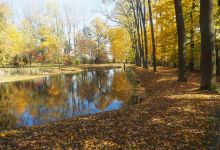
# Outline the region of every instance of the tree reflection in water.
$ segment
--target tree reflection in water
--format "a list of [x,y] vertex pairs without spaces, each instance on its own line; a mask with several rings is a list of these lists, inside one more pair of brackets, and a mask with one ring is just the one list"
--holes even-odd
[[120,69],[109,69],[111,70],[97,71],[87,71],[72,75],[59,75],[30,81],[26,81],[0,84],[0,130],[3,128],[12,128],[22,126],[31,126],[40,124],[46,122],[55,121],[69,118],[80,115],[92,114],[100,112],[118,109],[130,103],[130,99],[133,93],[133,87],[128,78],[132,76],[126,72],[125,72]]

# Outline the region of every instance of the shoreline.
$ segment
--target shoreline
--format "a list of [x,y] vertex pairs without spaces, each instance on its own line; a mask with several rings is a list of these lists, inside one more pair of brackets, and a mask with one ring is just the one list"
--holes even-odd
[[[13,75],[4,77],[0,77],[0,84],[3,83],[7,83],[21,81],[32,80],[49,76],[52,76],[62,74],[73,74],[78,73],[83,71],[92,70],[97,70],[102,69],[100,70],[115,68],[122,68],[123,66],[123,64],[90,64],[86,64],[88,65],[71,66],[62,67],[59,69],[58,67],[54,68],[54,67],[52,68],[48,67],[48,69],[53,69],[53,72],[47,73],[38,74],[22,75]],[[126,66],[131,66],[130,64]]]

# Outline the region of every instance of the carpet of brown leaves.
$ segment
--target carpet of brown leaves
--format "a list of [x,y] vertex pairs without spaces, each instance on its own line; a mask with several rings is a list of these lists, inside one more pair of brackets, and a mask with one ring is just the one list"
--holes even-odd
[[146,150],[151,149],[161,150],[170,149],[182,149],[186,150],[195,149],[217,149],[218,131],[218,124],[220,115],[217,115],[220,109],[220,95],[216,94],[210,94],[207,92],[202,92],[198,90],[199,86],[198,82],[200,77],[196,74],[189,74],[189,83],[177,83],[176,70],[172,70],[163,68],[159,68],[158,73],[153,73],[142,68],[132,67],[139,76],[142,87],[145,87],[146,95],[143,102],[125,109],[88,116],[79,117],[55,123],[50,123],[39,126],[28,128],[23,128],[16,130],[4,132],[0,136],[0,149],[142,149]]

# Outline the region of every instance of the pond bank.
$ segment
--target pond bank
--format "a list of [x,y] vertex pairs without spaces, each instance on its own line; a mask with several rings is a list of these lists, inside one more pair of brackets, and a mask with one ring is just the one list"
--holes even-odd
[[[59,70],[59,67],[45,67],[39,68],[41,67],[35,68],[8,68],[0,69],[0,83],[11,82],[27,80],[30,80],[44,77],[53,75],[64,74],[72,74],[86,70],[92,70],[116,68],[123,67],[123,65],[121,64],[103,64],[101,65],[96,64],[92,65],[81,65],[68,67],[67,65],[66,67],[62,66]],[[1,72],[3,72],[7,75],[2,76],[1,77]]]
[[0,134],[0,149],[11,149],[15,148],[20,149],[86,149],[94,148],[99,149],[172,149],[215,149],[215,143],[218,131],[216,118],[214,114],[216,108],[220,106],[220,96],[216,94],[209,94],[205,92],[198,91],[199,86],[198,82],[199,78],[197,74],[189,74],[189,83],[180,83],[176,82],[176,70],[172,70],[160,67],[157,73],[153,73],[144,69],[136,67],[132,67],[139,77],[140,79],[141,86],[145,87],[146,96],[141,103],[128,108],[99,114],[90,116],[77,117],[63,121],[53,123],[49,123],[34,127],[8,131]]

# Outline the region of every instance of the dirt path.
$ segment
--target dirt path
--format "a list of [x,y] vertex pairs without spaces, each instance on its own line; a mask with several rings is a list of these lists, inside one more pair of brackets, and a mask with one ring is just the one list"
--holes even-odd
[[201,92],[197,90],[199,86],[196,81],[199,81],[198,75],[194,74],[190,75],[188,83],[180,83],[176,82],[176,71],[160,68],[157,74],[140,68],[132,67],[140,77],[141,85],[144,86],[147,94],[143,102],[129,108],[110,112],[102,113],[91,116],[78,117],[64,121],[54,123],[50,123],[35,127],[9,131],[1,134],[0,141],[0,149],[87,149],[145,149],[143,150],[152,149],[160,150],[169,149],[215,149],[216,145],[218,129],[217,124],[217,120],[215,114],[217,108],[220,108],[220,95],[213,94],[209,94],[206,92]]

